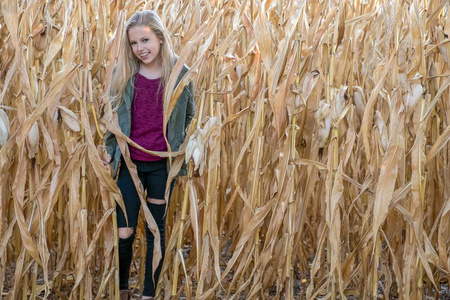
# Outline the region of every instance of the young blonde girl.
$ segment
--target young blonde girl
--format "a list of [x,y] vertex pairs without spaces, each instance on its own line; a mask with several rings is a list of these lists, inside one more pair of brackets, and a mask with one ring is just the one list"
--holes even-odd
[[[194,103],[192,82],[184,88],[170,116],[167,126],[167,142],[163,134],[163,113],[164,101],[168,101],[165,96],[168,91],[164,89],[167,84],[176,59],[168,34],[160,18],[155,12],[149,10],[135,13],[127,22],[124,31],[121,53],[111,82],[110,95],[113,108],[117,114],[121,131],[135,142],[146,149],[154,151],[168,151],[168,142],[171,151],[177,151],[185,137],[185,131],[194,114]],[[122,193],[128,219],[127,225],[124,212],[117,205],[119,244],[120,299],[129,299],[128,284],[130,266],[132,259],[132,249],[140,206],[139,196],[125,162],[120,163],[123,158],[115,136],[111,133],[106,137],[107,155],[107,163],[111,164],[118,186]],[[164,198],[169,165],[165,158],[152,156],[129,145],[130,157],[137,168],[139,177],[147,195],[147,205],[157,224],[161,238],[161,248],[164,259],[165,245],[165,212],[166,202]],[[146,225],[147,252],[146,257],[143,299],[154,299],[163,258],[153,275],[152,263],[154,242],[153,235]],[[185,66],[178,76],[177,85],[188,70]],[[182,176],[186,171],[182,169]]]

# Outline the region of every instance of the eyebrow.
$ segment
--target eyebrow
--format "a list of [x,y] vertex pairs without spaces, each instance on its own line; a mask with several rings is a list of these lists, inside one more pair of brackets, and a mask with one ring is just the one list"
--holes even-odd
[[[146,38],[150,39],[152,37],[148,36],[144,36],[139,39],[141,40]],[[129,37],[129,41],[132,42],[135,40],[131,40]]]

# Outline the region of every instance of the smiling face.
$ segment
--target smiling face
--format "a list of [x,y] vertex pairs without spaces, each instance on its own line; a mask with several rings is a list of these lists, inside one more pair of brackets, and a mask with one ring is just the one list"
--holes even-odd
[[134,26],[128,30],[128,36],[131,47],[134,55],[140,60],[142,64],[150,68],[157,67],[161,64],[160,57],[160,52],[162,41],[162,39],[158,38],[150,28],[149,26],[139,25],[141,26]]

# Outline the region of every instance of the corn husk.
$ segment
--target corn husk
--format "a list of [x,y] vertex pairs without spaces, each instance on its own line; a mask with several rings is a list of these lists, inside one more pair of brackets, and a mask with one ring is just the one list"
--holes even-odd
[[40,134],[38,123],[39,122],[35,122],[31,128],[27,136],[26,141],[27,146],[28,150],[28,157],[31,158],[35,157],[36,154],[39,148]]
[[194,133],[190,137],[186,147],[185,156],[185,160],[187,164],[191,159],[194,163],[194,167],[193,170],[196,171],[198,170],[200,175],[202,175],[206,164],[207,151],[208,141],[212,131],[217,122],[217,118],[213,117],[203,124],[203,128],[198,127]]
[[319,107],[314,116],[315,119],[318,125],[320,126],[318,132],[318,139],[319,147],[322,148],[324,147],[330,133],[332,116],[331,111],[331,105],[322,100],[319,104]]
[[58,106],[59,112],[60,112],[60,116],[65,125],[73,131],[78,132],[80,131],[80,123],[77,115],[71,110],[66,107],[62,106]]
[[9,119],[6,113],[3,109],[0,109],[0,146],[4,146],[6,143],[9,137],[10,131]]

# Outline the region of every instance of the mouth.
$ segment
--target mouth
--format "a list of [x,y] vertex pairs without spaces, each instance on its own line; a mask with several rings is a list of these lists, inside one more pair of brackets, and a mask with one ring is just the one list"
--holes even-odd
[[150,52],[145,52],[147,53],[140,54],[139,56],[141,59],[145,59],[150,56]]

